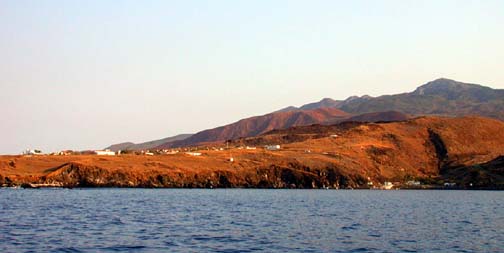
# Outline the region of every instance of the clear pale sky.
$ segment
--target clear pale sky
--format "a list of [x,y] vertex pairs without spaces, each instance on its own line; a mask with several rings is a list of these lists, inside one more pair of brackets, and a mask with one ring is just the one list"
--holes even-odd
[[384,1],[317,1],[311,0],[183,1],[88,1],[0,0],[0,154],[16,154],[27,148],[38,148],[48,152],[64,149],[96,149],[124,141],[142,142],[183,133],[191,133],[229,123],[245,117],[264,114],[291,105],[297,106],[327,97],[342,99],[352,95],[379,95],[413,91],[419,85],[440,77],[481,84],[495,88],[504,88],[504,1],[445,1],[441,0],[425,1],[390,0]]

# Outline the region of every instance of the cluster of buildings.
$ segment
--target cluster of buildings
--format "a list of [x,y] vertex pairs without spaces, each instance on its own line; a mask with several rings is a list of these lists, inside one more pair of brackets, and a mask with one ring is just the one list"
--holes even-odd
[[[36,149],[28,149],[22,152],[22,155],[57,155],[61,156],[74,155],[88,155],[111,156],[125,154],[133,152],[134,154],[141,155],[149,155],[149,156],[166,154],[167,155],[174,155],[183,152],[188,155],[193,156],[201,156],[203,153],[197,152],[199,148],[182,148],[178,149],[167,149],[152,151],[147,150],[137,151],[122,151],[120,150],[116,152],[109,149],[99,150],[77,151],[69,150],[65,150],[57,152],[51,153],[44,153],[40,150]],[[265,145],[264,148],[265,150],[274,151],[282,149],[280,145]],[[217,147],[209,147],[205,149],[207,150],[220,151],[229,150],[229,148]],[[234,148],[241,149],[251,150],[255,150],[258,148],[251,146],[240,146]]]
[[58,156],[79,155],[105,155],[112,156],[118,154],[120,154],[120,151],[117,153],[108,149],[104,150],[81,151],[63,150],[63,151],[48,153],[44,153],[40,150],[36,149],[28,149],[24,151],[23,150],[22,155],[28,155],[26,156],[35,155],[45,155]]

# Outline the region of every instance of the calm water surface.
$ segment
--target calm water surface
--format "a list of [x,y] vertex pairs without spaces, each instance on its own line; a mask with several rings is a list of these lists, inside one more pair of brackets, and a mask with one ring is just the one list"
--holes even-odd
[[376,191],[296,190],[251,190],[239,189],[225,190],[155,189],[60,189],[28,190],[0,189],[0,252],[105,252],[109,251],[146,252],[366,252],[504,252],[504,192],[490,191]]

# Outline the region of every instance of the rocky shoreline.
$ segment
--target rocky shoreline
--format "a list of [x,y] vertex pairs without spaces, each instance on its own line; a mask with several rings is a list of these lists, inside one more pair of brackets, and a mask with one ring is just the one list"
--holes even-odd
[[[303,170],[273,166],[246,172],[235,173],[228,171],[214,171],[207,173],[199,173],[188,175],[179,173],[172,175],[156,171],[151,171],[143,173],[130,173],[123,171],[110,171],[96,167],[82,165],[74,163],[70,163],[63,166],[56,171],[47,175],[39,177],[23,177],[13,178],[0,176],[0,186],[5,187],[40,188],[101,188],[106,187],[129,188],[245,188],[272,189],[385,189],[383,184],[370,185],[366,179],[359,175],[343,175],[335,168],[318,169],[314,170],[307,168]],[[466,183],[462,182],[446,184],[431,184],[426,180],[416,181],[417,185],[412,185],[408,182],[393,182],[391,189],[416,189],[420,190],[441,189],[464,189],[480,189],[503,190],[503,185],[492,185],[481,183]]]

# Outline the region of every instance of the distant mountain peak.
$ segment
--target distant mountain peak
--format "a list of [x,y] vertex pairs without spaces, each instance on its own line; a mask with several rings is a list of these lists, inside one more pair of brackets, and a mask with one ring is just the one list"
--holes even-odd
[[358,99],[360,97],[353,95],[355,96],[351,96],[344,100],[347,101],[345,102],[351,101],[355,99]]
[[478,115],[500,119],[504,119],[504,113],[502,109],[504,105],[504,90],[500,89],[495,89],[477,84],[466,83],[446,78],[440,78],[421,85],[414,92],[391,95],[387,95],[366,99],[351,97],[343,102],[338,108],[349,113],[353,113],[358,114],[394,110],[413,115],[448,115],[453,116],[474,115]]
[[441,78],[438,78],[430,82],[456,82],[455,80],[443,77],[439,77]]
[[373,98],[373,97],[368,95],[365,95],[361,96],[351,96],[344,100],[343,102],[345,103],[355,100],[365,100]]
[[340,101],[329,98],[324,98],[318,102],[308,104],[304,105],[299,108],[301,110],[310,110],[318,108],[326,107],[331,108],[335,108],[342,102]]
[[321,103],[331,102],[335,102],[335,100],[330,98],[324,98],[319,101]]
[[289,106],[287,107],[286,107],[276,111],[274,111],[274,113],[279,112],[286,112],[299,110],[300,109],[294,106]]
[[451,79],[443,78],[439,78],[429,82],[417,88],[412,94],[419,95],[433,95],[437,93],[455,92],[459,92],[463,90],[472,89],[490,89],[490,88],[476,84],[465,83],[456,81]]

